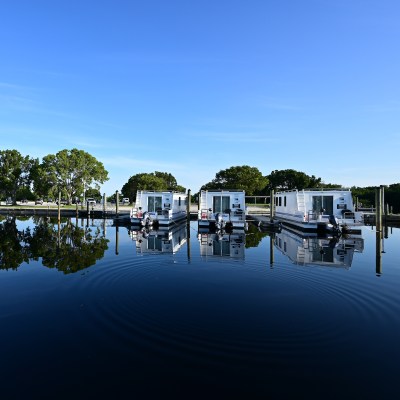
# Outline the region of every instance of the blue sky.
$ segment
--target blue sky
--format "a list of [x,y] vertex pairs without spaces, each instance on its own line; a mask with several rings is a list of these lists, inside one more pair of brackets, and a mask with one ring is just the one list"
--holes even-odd
[[64,149],[78,148],[86,151],[101,161],[109,172],[110,180],[102,186],[102,192],[110,193],[120,189],[130,176],[143,172],[163,171],[172,173],[180,184],[195,191],[203,184],[212,180],[218,171],[237,165],[255,166],[265,175],[276,169],[291,168],[320,177],[326,182],[360,186],[400,183],[400,2],[396,0],[242,0],[165,1],[91,0],[14,0],[0,3],[0,149],[18,149],[24,155],[40,158]]

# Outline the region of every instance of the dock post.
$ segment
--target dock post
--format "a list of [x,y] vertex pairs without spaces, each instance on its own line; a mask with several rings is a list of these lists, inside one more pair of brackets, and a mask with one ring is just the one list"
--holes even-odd
[[79,209],[78,202],[76,199],[76,218],[78,218],[79,213]]
[[356,211],[359,211],[359,204],[358,195],[356,198]]
[[61,192],[59,192],[58,197],[58,223],[60,223],[60,218],[61,220],[60,216],[61,212],[60,214],[61,200]]
[[103,218],[107,217],[106,216],[106,195],[107,194],[103,193]]
[[376,189],[375,198],[376,204],[375,221],[376,229],[377,233],[378,231],[380,232],[382,228],[382,202],[381,204],[382,196],[381,187],[377,187]]
[[274,191],[273,188],[270,192],[270,219],[272,223],[274,216]]
[[119,194],[118,189],[115,193],[116,203],[116,216],[118,219],[119,211]]
[[187,222],[189,225],[190,221],[190,217],[191,201],[191,191],[192,190],[188,189],[187,200]]

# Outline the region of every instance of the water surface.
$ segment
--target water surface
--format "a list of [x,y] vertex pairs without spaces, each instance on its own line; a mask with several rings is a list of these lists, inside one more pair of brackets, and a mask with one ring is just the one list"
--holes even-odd
[[390,228],[378,236],[373,227],[363,227],[361,237],[333,238],[301,237],[287,230],[274,234],[261,233],[254,226],[245,234],[198,234],[196,221],[176,227],[168,232],[130,231],[127,227],[111,227],[111,221],[93,220],[63,220],[59,227],[50,220],[36,219],[0,220],[0,373],[4,398],[128,397],[158,397],[172,394],[180,397],[229,396],[264,397],[371,397],[395,398],[398,391],[396,379],[399,373],[400,301],[399,229]]

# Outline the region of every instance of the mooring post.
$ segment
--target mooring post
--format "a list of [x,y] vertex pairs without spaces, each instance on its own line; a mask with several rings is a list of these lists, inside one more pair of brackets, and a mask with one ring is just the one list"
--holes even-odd
[[356,211],[359,211],[359,204],[358,195],[356,198]]
[[376,230],[380,232],[382,228],[382,202],[381,204],[382,196],[381,187],[377,187],[376,189],[375,198],[376,203],[375,220]]
[[61,211],[60,213],[61,201],[61,192],[59,192],[58,197],[58,221],[59,223],[61,218],[60,217]]
[[271,190],[270,193],[270,219],[272,223],[274,216],[274,190]]
[[116,215],[118,218],[119,212],[119,194],[118,189],[115,193],[116,203]]
[[191,201],[191,191],[192,190],[188,189],[187,200],[187,222],[189,225],[190,221],[190,217]]
[[105,218],[106,214],[106,195],[107,194],[103,193],[103,218]]
[[79,211],[77,198],[76,200],[76,218],[78,218]]

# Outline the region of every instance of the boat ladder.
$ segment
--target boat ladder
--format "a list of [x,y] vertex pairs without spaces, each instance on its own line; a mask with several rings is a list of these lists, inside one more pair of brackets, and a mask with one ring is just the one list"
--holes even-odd
[[136,200],[135,205],[136,203],[136,207],[138,210],[140,206],[141,208],[141,203],[142,193],[143,192],[139,191],[138,190]]
[[201,191],[201,198],[200,205],[200,209],[205,208],[207,208],[207,192],[203,191],[202,193]]
[[299,191],[298,194],[297,198],[298,204],[298,210],[303,212],[304,214],[305,212],[305,204],[304,195],[304,191]]

